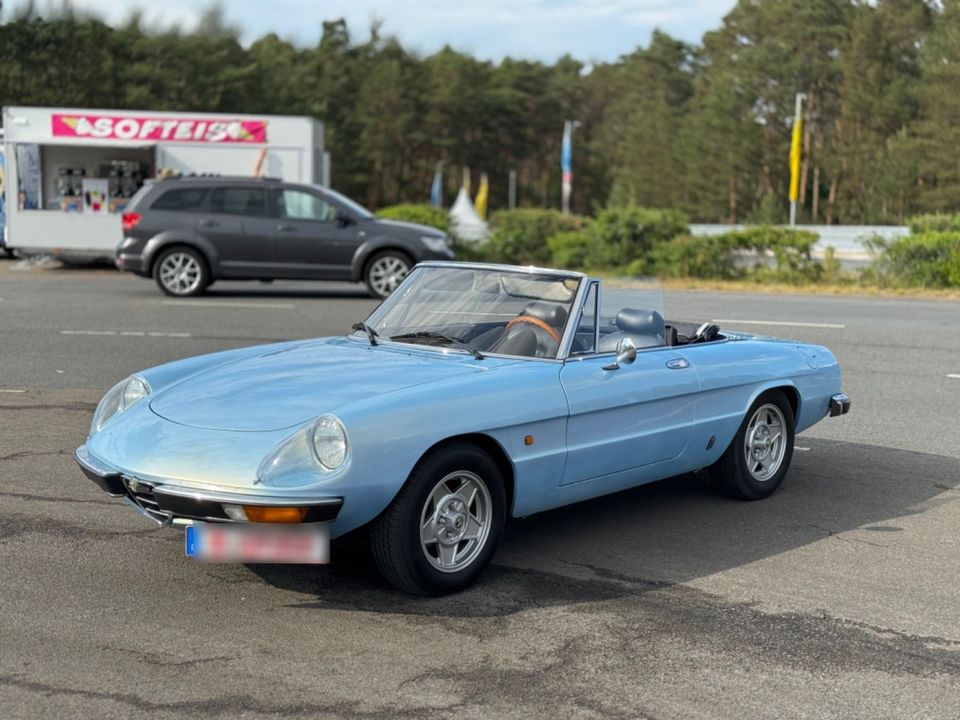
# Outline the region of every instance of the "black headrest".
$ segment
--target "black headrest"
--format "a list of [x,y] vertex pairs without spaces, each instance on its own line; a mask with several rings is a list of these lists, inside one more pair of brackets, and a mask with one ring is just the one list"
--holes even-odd
[[564,307],[558,304],[541,301],[533,301],[524,308],[522,315],[525,315],[537,318],[556,328],[562,328],[567,318],[567,313]]
[[665,335],[665,324],[663,318],[658,311],[640,309],[624,308],[617,313],[615,323],[618,329],[627,333]]

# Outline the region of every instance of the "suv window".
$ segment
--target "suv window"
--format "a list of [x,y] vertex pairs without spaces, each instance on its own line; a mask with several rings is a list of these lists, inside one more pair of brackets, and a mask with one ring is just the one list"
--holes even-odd
[[205,187],[191,187],[167,190],[151,204],[151,209],[169,211],[188,211],[200,209],[205,200],[209,189]]
[[283,189],[278,197],[278,208],[280,217],[290,219],[321,221],[334,220],[336,213],[335,207],[316,195],[298,190]]
[[266,191],[262,188],[232,187],[215,188],[211,194],[210,211],[214,213],[261,216],[266,215]]

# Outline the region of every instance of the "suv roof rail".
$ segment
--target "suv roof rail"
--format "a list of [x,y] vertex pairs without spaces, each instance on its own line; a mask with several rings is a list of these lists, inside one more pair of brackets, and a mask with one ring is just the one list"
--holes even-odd
[[176,180],[205,180],[214,178],[219,180],[240,181],[253,181],[282,182],[283,178],[270,176],[222,175],[218,173],[191,173],[187,174],[179,174],[162,177],[150,178],[157,181]]

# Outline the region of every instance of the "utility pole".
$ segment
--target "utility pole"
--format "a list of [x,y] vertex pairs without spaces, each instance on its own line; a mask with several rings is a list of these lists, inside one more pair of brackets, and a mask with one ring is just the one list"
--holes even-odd
[[799,177],[802,130],[802,104],[807,95],[797,92],[795,100],[795,111],[789,160],[790,168],[790,181],[789,196],[790,204],[789,225],[793,227],[796,223],[797,200],[799,193]]
[[508,207],[511,211],[516,208],[517,200],[516,196],[517,190],[516,184],[517,180],[517,174],[516,170],[510,170],[508,178]]

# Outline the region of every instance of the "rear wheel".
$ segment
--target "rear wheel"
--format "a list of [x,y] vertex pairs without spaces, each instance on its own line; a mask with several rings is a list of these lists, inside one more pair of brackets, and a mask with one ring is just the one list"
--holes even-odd
[[184,297],[200,295],[204,292],[210,283],[209,272],[206,261],[198,251],[184,247],[175,247],[162,252],[154,266],[153,276],[161,290],[168,295],[178,297]]
[[374,254],[367,263],[364,273],[364,281],[368,289],[373,296],[382,299],[390,295],[399,285],[409,272],[412,266],[412,261],[405,253],[394,250],[386,250]]
[[753,403],[732,443],[721,457],[709,470],[710,477],[715,487],[726,494],[744,500],[755,500],[767,497],[775,491],[786,475],[792,458],[795,430],[793,411],[784,393],[778,389],[765,393]]
[[489,562],[499,542],[505,519],[505,494],[503,480],[497,464],[482,450],[470,444],[458,444],[442,448],[425,456],[413,471],[407,483],[384,513],[374,522],[371,531],[371,543],[376,564],[385,578],[401,590],[418,595],[440,595],[460,591],[473,583]]

